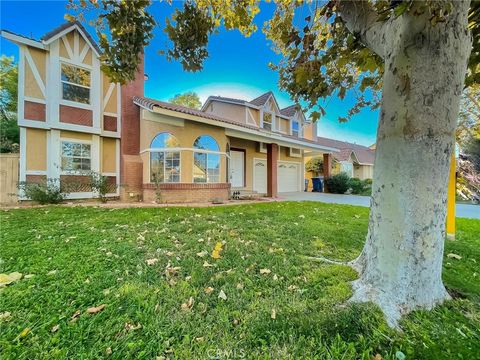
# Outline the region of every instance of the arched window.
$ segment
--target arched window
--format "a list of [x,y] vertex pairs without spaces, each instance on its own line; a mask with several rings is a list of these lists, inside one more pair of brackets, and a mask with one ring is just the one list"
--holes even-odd
[[199,183],[201,182],[206,183],[213,183],[220,182],[220,162],[219,145],[213,137],[206,135],[202,135],[195,140],[193,145],[194,149],[198,149],[194,153],[193,181]]
[[179,146],[179,142],[177,138],[169,133],[166,132],[157,134],[151,143],[150,148],[151,148],[150,155],[150,182],[163,183],[180,182],[180,151],[176,150]]

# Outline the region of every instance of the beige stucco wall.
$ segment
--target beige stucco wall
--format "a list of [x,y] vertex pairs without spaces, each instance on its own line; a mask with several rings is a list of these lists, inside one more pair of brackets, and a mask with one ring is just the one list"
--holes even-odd
[[226,103],[216,101],[212,101],[207,108],[207,112],[209,112],[224,118],[231,119],[242,123],[246,123],[246,111],[245,106]]
[[249,108],[249,112],[251,115],[251,117],[257,126],[260,126],[260,111],[255,109]]
[[[169,132],[178,139],[181,148],[192,148],[195,140],[198,136],[205,135],[212,136],[217,142],[221,152],[225,152],[227,147],[227,139],[224,128],[197,123],[180,121],[178,126],[175,125],[177,122],[164,115],[142,112],[142,119],[140,127],[140,147],[141,151],[149,148],[154,137],[161,132]],[[189,150],[182,150],[180,154],[181,170],[181,182],[189,183],[193,181],[193,152]],[[141,156],[143,163],[143,179],[144,183],[150,183],[149,174],[149,155],[146,153]],[[220,155],[220,182],[226,182],[226,155]]]
[[77,139],[80,140],[91,141],[92,139],[92,134],[86,133],[76,132],[70,131],[66,131],[62,130],[60,133],[60,137],[63,138]]
[[354,177],[358,178],[362,180],[368,179],[372,179],[373,177],[373,165],[354,165]]
[[290,132],[289,120],[287,120],[283,118],[277,117],[277,123],[279,126],[279,131],[285,133],[289,134]]
[[[36,79],[34,75],[34,71],[31,67],[30,63],[25,59],[25,69],[24,86],[25,96],[41,99],[45,99],[45,98],[41,91]],[[42,50],[37,49],[30,47],[26,47],[31,56],[33,61],[33,64],[40,76],[44,85],[46,85],[46,52]]]
[[29,171],[29,170],[46,171],[47,167],[46,155],[47,143],[47,131],[42,129],[26,128],[26,170]]
[[[117,86],[114,86],[113,90],[109,99],[106,105],[104,103],[104,112],[113,113],[113,114],[117,114]],[[102,103],[106,96],[109,88],[111,84],[108,77],[104,74],[102,76],[103,90]]]
[[116,155],[117,151],[116,144],[116,139],[110,138],[102,138],[102,144],[101,155],[102,153],[101,162],[101,166],[102,172],[107,173],[112,173],[116,172]]

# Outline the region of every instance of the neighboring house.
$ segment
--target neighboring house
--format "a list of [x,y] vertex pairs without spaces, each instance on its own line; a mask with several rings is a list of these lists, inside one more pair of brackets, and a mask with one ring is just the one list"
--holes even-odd
[[[295,106],[280,109],[273,94],[269,92],[251,101],[210,97],[200,111],[144,97],[144,82],[143,61],[139,68],[135,80],[126,85],[112,84],[100,69],[100,49],[80,23],[66,23],[38,40],[2,31],[2,35],[20,46],[18,123],[20,127],[20,181],[39,182],[48,178],[59,179],[63,185],[71,181],[89,183],[88,171],[104,174],[118,189],[109,196],[119,196],[124,199],[171,202],[190,202],[226,200],[232,189],[275,197],[279,191],[302,191],[304,180],[304,156],[320,155],[329,160],[338,149],[317,142],[315,127],[308,123],[299,107]],[[70,194],[69,198],[89,198],[95,195],[87,188]]]
[[[316,136],[318,143],[324,146],[332,147],[338,149],[338,152],[333,153],[333,157],[332,174],[336,174],[340,172],[345,172],[351,177],[358,178],[362,180],[373,178],[373,168],[375,157],[375,152],[372,148],[352,143]],[[313,174],[306,174],[306,178],[310,178]],[[305,160],[308,161],[310,157]]]

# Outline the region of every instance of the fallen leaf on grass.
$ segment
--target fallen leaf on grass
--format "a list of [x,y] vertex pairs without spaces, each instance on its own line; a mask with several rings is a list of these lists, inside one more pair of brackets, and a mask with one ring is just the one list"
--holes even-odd
[[32,274],[28,274],[24,276],[25,279],[29,279],[34,277],[36,275]]
[[275,320],[276,318],[276,309],[274,308],[272,308],[271,313],[271,318]]
[[125,323],[125,325],[124,326],[126,331],[132,331],[142,328],[142,325],[139,323],[137,323],[137,325],[130,323]]
[[21,273],[17,272],[13,272],[9,274],[0,274],[0,287],[2,287],[10,284],[21,279],[23,275]]
[[266,268],[262,269],[260,269],[260,274],[264,274],[267,275],[271,273],[271,270]]
[[188,301],[187,302],[182,304],[181,306],[181,310],[183,311],[187,311],[191,309],[193,307],[194,301],[193,297],[190,297]]
[[462,258],[462,257],[458,255],[453,253],[449,253],[447,256],[448,258],[452,258],[457,260],[461,260]]
[[377,353],[374,358],[374,360],[383,360],[383,357],[379,354]]
[[19,335],[20,338],[24,338],[25,337],[30,333],[31,329],[28,327],[24,329]]
[[219,298],[223,300],[227,300],[227,297],[224,291],[222,290],[220,290],[220,292],[218,296],[218,298]]
[[79,310],[77,310],[72,316],[70,320],[71,321],[76,321],[81,314],[81,311]]
[[244,285],[241,283],[237,283],[236,287],[239,291],[240,290],[244,289]]
[[211,267],[214,266],[206,261],[203,263],[203,267]]
[[100,312],[105,308],[105,304],[102,304],[96,307],[91,307],[87,309],[87,313],[92,314],[96,314]]
[[105,354],[108,356],[112,354],[112,350],[111,347],[109,347],[105,350]]
[[202,257],[202,258],[208,255],[208,252],[206,251],[201,251],[203,252],[199,252],[196,254],[198,257]]
[[223,244],[221,242],[217,242],[211,256],[215,259],[219,259],[221,257],[220,254],[223,249],[222,248]]
[[48,276],[55,275],[57,272],[57,270],[52,270],[47,273]]
[[212,293],[214,290],[214,288],[212,287],[208,287],[204,289],[205,293],[208,294]]
[[146,261],[147,265],[153,265],[158,262],[158,259],[157,258],[153,258],[151,259],[147,259]]
[[291,285],[286,288],[290,291],[294,291],[299,288],[295,285]]
[[0,313],[0,321],[9,321],[11,318],[11,313],[7,311],[5,312]]
[[60,326],[58,323],[57,325],[56,325],[51,328],[51,332],[53,333],[57,332]]

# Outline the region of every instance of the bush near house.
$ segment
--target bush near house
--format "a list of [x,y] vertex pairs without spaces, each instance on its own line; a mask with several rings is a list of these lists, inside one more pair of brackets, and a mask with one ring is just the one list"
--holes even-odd
[[58,204],[62,202],[65,198],[68,193],[62,188],[59,180],[50,178],[45,181],[37,182],[20,182],[18,187],[21,193],[23,193],[26,198],[32,201],[37,202],[42,205],[47,204]]
[[325,179],[325,185],[328,192],[338,194],[343,194],[347,192],[350,187],[350,178],[347,173],[342,172],[340,173],[332,176]]
[[351,178],[348,183],[352,194],[363,195],[370,195],[371,193],[371,186],[372,182],[371,179],[368,179],[362,180],[358,178]]

